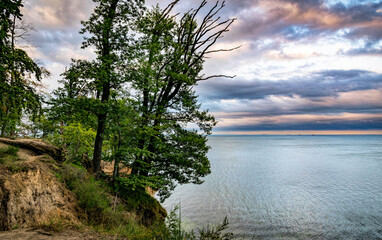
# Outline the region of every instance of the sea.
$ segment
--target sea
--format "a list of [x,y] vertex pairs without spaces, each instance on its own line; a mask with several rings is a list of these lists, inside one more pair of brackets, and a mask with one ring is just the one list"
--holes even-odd
[[199,229],[208,225],[212,226],[222,222],[226,216],[229,222],[228,231],[241,239],[382,239],[382,136],[348,136],[210,136],[208,142],[211,147],[208,156],[211,163],[211,174],[204,178],[204,183],[200,185],[189,184],[178,186],[170,197],[162,204],[169,212],[176,206],[180,206],[180,213],[183,227],[187,230],[193,230],[197,233]]

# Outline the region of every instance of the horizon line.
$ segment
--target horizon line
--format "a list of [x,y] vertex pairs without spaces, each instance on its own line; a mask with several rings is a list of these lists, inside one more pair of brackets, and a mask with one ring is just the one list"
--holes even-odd
[[214,136],[223,135],[382,135],[382,130],[285,130],[283,131],[224,131],[214,132],[210,135],[216,135]]

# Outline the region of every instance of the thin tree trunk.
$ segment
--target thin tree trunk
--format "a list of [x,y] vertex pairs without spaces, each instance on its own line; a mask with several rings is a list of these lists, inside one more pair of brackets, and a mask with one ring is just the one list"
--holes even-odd
[[5,137],[6,136],[6,132],[7,122],[8,124],[7,116],[9,112],[8,108],[7,108],[5,113],[4,120],[3,125],[2,123],[1,133],[1,137]]
[[5,133],[7,124],[7,120],[5,120],[2,126],[1,133],[1,137],[5,137]]
[[98,124],[97,133],[95,141],[93,159],[93,173],[97,175],[100,171],[100,165],[102,152],[103,140],[103,134],[104,136],[106,117],[107,117],[106,113],[104,114],[99,114],[98,117]]
[[[105,75],[106,79],[103,79],[101,101],[103,104],[109,101],[110,94],[110,90],[111,64],[109,59],[111,52],[111,43],[109,42],[110,34],[113,26],[113,22],[115,14],[119,0],[112,1],[110,6],[108,15],[105,21],[106,28],[102,37],[102,53],[101,51],[102,59],[101,57],[102,64],[105,68]],[[102,149],[103,141],[103,137],[105,130],[107,115],[107,110],[101,110],[105,112],[98,114],[98,124],[97,133],[94,146],[93,163],[93,174],[98,175],[101,169],[100,168]]]
[[[113,175],[113,179],[115,180],[119,175],[119,166],[120,158],[120,154],[116,155],[118,156],[115,156],[114,164]],[[121,137],[121,133],[119,129],[118,134],[118,142],[116,151],[119,153],[122,143]]]

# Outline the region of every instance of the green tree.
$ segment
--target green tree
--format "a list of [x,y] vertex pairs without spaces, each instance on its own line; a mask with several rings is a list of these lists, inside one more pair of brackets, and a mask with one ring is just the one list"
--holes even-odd
[[[0,124],[1,136],[10,135],[14,134],[16,127],[20,122],[23,112],[35,114],[40,110],[41,102],[40,96],[36,90],[36,87],[43,76],[49,74],[45,69],[41,67],[33,60],[29,57],[25,51],[16,47],[16,39],[24,34],[17,34],[17,27],[16,22],[21,19],[22,15],[19,11],[23,5],[21,0],[5,0],[0,2],[0,20],[1,22],[0,39]],[[25,29],[20,30],[25,31]]]
[[71,123],[79,123],[88,128],[97,128],[96,121],[97,105],[100,102],[95,98],[96,90],[92,80],[94,75],[92,72],[93,63],[82,60],[72,60],[70,67],[61,75],[62,79],[57,81],[62,85],[53,91],[53,97],[48,102],[49,106],[48,115],[48,119],[54,122],[61,127],[67,126]]
[[[157,7],[143,16],[137,24],[137,31],[140,36],[136,49],[137,58],[135,68],[130,77],[134,91],[132,93],[136,108],[140,118],[137,122],[137,148],[139,149],[132,160],[132,178],[140,177],[159,184],[159,194],[162,200],[168,197],[177,184],[192,183],[200,184],[204,181],[200,179],[210,173],[210,164],[206,155],[208,151],[207,138],[216,122],[213,116],[206,111],[202,111],[193,88],[200,81],[209,79],[213,77],[230,77],[228,76],[205,76],[201,73],[206,56],[210,53],[234,50],[230,49],[211,50],[211,48],[235,20],[229,19],[222,21],[217,16],[224,5],[218,2],[207,10],[207,14],[202,17],[200,13],[207,4],[204,0],[199,7],[186,13],[178,20],[171,10],[180,1],[175,1],[162,11]],[[203,20],[197,22],[198,18]]]
[[[78,122],[87,127],[97,129],[93,158],[93,173],[99,173],[103,140],[107,139],[110,147],[104,154],[104,160],[115,160],[114,178],[116,182],[134,189],[150,186],[158,190],[162,200],[168,197],[177,184],[192,183],[201,184],[203,177],[210,173],[210,164],[207,157],[207,138],[216,122],[212,115],[201,109],[193,88],[200,81],[216,77],[230,77],[220,75],[206,76],[202,74],[203,64],[208,54],[223,51],[229,51],[234,49],[211,49],[227,30],[235,19],[220,20],[219,13],[225,5],[218,2],[210,8],[204,16],[200,15],[208,3],[204,0],[199,7],[188,12],[178,19],[172,10],[178,1],[173,2],[162,11],[158,6],[151,11],[133,14],[133,10],[142,9],[142,1],[131,2],[123,1],[98,1],[94,13],[84,25],[83,33],[90,33],[90,37],[86,38],[83,47],[95,46],[97,59],[93,61],[73,61],[70,67],[63,75],[63,87],[55,92],[57,97],[54,101],[53,112],[67,123]],[[118,176],[120,163],[132,169],[132,174]],[[87,121],[82,120],[76,115],[95,116]]]
[[94,74],[92,80],[92,84],[95,88],[96,93],[95,98],[98,102],[96,111],[97,119],[97,133],[94,146],[93,163],[93,171],[96,175],[100,170],[100,164],[106,123],[109,110],[109,102],[112,91],[117,90],[122,87],[127,80],[125,74],[125,69],[129,67],[125,64],[130,55],[120,54],[124,49],[129,47],[132,37],[129,32],[131,23],[138,17],[143,6],[144,0],[94,0],[96,6],[93,13],[88,21],[82,22],[83,26],[81,33],[90,35],[89,37],[85,37],[84,48],[93,46],[96,50],[97,58],[86,70],[90,69]]

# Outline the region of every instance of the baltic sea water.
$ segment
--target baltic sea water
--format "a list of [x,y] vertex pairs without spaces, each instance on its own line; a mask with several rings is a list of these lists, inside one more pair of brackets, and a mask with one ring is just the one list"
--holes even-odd
[[212,173],[204,178],[205,182],[201,185],[190,184],[178,186],[170,198],[165,201],[163,205],[168,211],[180,203],[182,221],[187,229],[197,229],[208,224],[219,223],[227,216],[230,223],[228,229],[237,236],[248,239],[382,239],[382,136],[210,136],[208,143],[211,147],[208,156],[210,160]]

